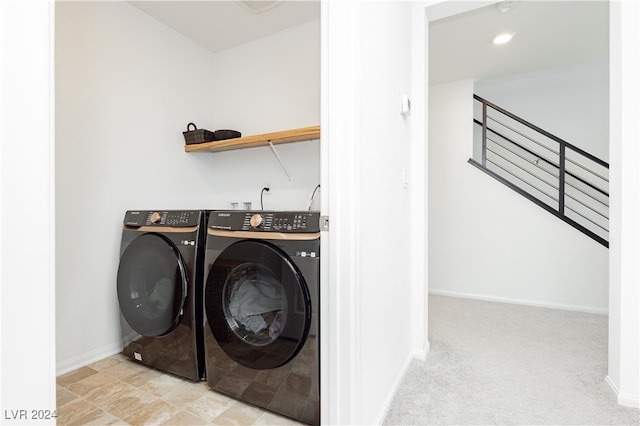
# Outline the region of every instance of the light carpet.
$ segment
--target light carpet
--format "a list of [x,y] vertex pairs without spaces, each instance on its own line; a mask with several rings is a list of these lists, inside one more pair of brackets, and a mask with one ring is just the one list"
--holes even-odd
[[607,371],[608,318],[600,315],[431,295],[429,299],[429,338],[431,347],[426,361],[413,361],[386,417],[385,424],[420,425],[440,424],[509,425],[513,424],[532,425],[640,425],[640,415],[637,409],[619,406],[610,388],[604,382]]

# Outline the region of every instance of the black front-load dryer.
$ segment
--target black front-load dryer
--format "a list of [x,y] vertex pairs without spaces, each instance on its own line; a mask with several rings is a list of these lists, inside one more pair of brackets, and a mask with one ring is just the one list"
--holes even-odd
[[208,384],[213,390],[309,424],[320,424],[320,370],[319,313],[320,247],[319,212],[216,211],[211,213],[208,224],[205,260],[206,279],[205,284],[205,354]]
[[205,374],[202,321],[203,317],[202,299],[203,291],[203,266],[207,211],[126,211],[121,242],[119,266],[117,276],[117,293],[121,315],[122,342],[124,355],[149,366],[192,380],[204,380]]

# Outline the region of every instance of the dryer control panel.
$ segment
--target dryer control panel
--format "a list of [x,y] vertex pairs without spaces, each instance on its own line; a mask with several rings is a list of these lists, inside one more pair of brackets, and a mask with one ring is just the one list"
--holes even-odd
[[132,211],[134,210],[125,212],[124,225],[127,226],[137,227],[144,226],[155,226],[188,227],[197,226],[199,218],[200,211]]
[[314,233],[320,231],[319,223],[320,215],[318,211],[215,211],[211,213],[208,226],[213,229],[241,231],[275,232],[288,233]]

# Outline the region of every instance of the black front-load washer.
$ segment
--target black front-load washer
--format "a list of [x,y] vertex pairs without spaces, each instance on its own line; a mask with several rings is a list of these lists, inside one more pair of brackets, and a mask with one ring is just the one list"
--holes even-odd
[[122,351],[124,355],[149,366],[192,380],[203,380],[205,375],[203,336],[203,310],[202,306],[204,249],[207,211],[127,211],[124,220],[117,277],[117,294],[121,313]]
[[204,328],[207,381],[211,389],[306,423],[317,425],[320,419],[320,370],[319,313],[320,245],[319,212],[216,211],[211,213],[208,224],[205,260],[205,324]]

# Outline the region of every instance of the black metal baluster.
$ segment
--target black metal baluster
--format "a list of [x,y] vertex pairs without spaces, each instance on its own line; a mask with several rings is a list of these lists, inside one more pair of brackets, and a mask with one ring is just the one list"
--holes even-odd
[[[608,189],[608,163],[488,101],[474,94],[474,99],[482,103],[482,123],[474,118],[475,124],[482,126],[481,163],[470,158],[469,163],[485,172],[585,234],[607,247],[609,194]],[[531,162],[549,175],[553,175],[553,168],[557,171],[557,183],[545,179],[529,168]],[[557,150],[538,139],[547,138],[557,143]],[[503,134],[503,130],[524,138],[520,142],[512,135]],[[520,130],[513,122],[522,124],[527,130]],[[567,148],[579,157],[577,159],[571,153],[567,158]],[[550,186],[551,191],[545,191],[543,183]],[[533,193],[548,197],[549,201]],[[488,152],[492,152],[492,157],[488,159]],[[490,163],[492,171],[487,168]],[[490,128],[489,120],[493,121]],[[526,157],[530,154],[533,159]],[[596,166],[603,168],[599,171]],[[497,118],[503,116],[502,120]]]
[[565,202],[565,163],[566,147],[564,143],[560,143],[559,156],[559,199],[558,210],[559,214],[563,217],[565,216],[564,212]]
[[487,144],[487,105],[485,101],[482,101],[482,166],[486,168],[486,160],[487,156],[486,154]]

